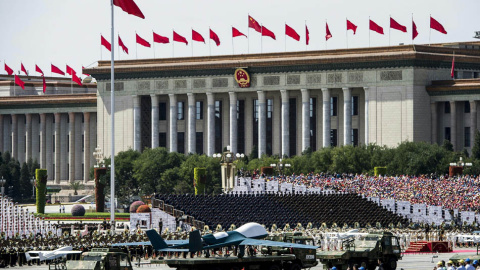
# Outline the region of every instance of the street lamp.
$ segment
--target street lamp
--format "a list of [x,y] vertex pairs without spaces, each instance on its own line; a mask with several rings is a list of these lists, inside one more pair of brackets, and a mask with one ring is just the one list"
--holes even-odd
[[32,185],[32,196],[34,199],[35,195],[35,179],[32,175],[32,179],[30,181]]
[[2,197],[4,194],[4,185],[6,182],[6,181],[3,177],[3,175],[1,179],[0,178],[1,191]]
[[458,162],[454,163],[450,163],[450,166],[458,166],[463,168],[464,167],[471,167],[472,165],[473,164],[469,162],[465,163],[463,160],[463,157],[460,157]]
[[276,167],[278,169],[280,176],[282,173],[283,168],[290,168],[291,166],[291,164],[287,163],[284,164],[282,161],[282,159],[280,159],[278,163],[279,164],[270,164],[270,166],[275,168]]
[[475,31],[475,36],[472,38],[480,39],[480,31]]
[[103,154],[102,150],[98,145],[95,149],[95,151],[93,153],[94,158],[96,159],[97,163],[98,164],[94,165],[95,168],[99,168],[102,164],[101,163],[103,160]]

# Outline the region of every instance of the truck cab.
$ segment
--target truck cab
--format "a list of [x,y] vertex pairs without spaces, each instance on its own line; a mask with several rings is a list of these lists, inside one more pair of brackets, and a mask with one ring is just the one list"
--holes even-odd
[[66,262],[66,269],[81,270],[132,270],[131,262],[127,254],[118,249],[104,248],[95,248],[88,252],[84,252],[80,258],[80,260],[71,260]]

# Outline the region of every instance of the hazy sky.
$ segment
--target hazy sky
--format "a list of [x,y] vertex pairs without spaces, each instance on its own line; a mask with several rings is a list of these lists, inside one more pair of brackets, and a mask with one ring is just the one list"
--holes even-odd
[[[248,14],[275,33],[276,40],[263,36],[263,52],[278,52],[289,51],[305,50],[305,20],[310,32],[310,44],[307,50],[318,50],[346,48],[347,34],[349,47],[369,47],[368,17],[384,28],[385,36],[370,31],[370,46],[385,46],[389,44],[411,43],[412,13],[420,35],[415,39],[415,44],[429,44],[429,14],[443,24],[448,35],[431,30],[431,43],[466,41],[473,41],[474,31],[480,31],[480,0],[405,0],[401,1],[385,0],[332,0],[328,1],[312,0],[256,0],[233,1],[229,0],[135,0],[147,19],[142,19],[125,13],[115,6],[115,39],[118,32],[129,50],[129,55],[118,53],[118,44],[115,40],[115,59],[136,59],[136,47],[139,58],[154,58],[154,49],[135,45],[135,31],[152,44],[152,30],[159,34],[170,38],[171,44],[155,44],[155,58],[173,57],[172,29],[187,38],[189,45],[174,43],[174,57],[192,56],[192,42],[194,56],[206,56],[224,54],[232,54],[231,25],[248,35],[249,39],[238,37],[234,39],[235,54],[246,54],[249,46],[250,53],[260,53],[261,46],[260,34],[246,27]],[[96,61],[110,59],[110,52],[100,46],[100,32],[110,42],[110,0],[0,0],[0,74],[6,74],[3,67],[4,61],[16,71],[20,70],[20,61],[33,75],[35,62],[50,76],[50,62],[65,70],[65,64],[69,64],[80,73],[81,66],[96,65]],[[285,23],[294,28],[301,36],[300,43],[288,37],[285,44]],[[407,26],[408,32],[404,33],[392,29],[389,36],[389,15],[399,23]],[[217,48],[213,41],[208,45],[210,26],[221,39],[221,45]],[[191,41],[191,27],[204,36],[206,44]],[[346,17],[359,27],[355,36],[351,31],[346,32]],[[325,42],[325,23],[327,19],[333,37]]]

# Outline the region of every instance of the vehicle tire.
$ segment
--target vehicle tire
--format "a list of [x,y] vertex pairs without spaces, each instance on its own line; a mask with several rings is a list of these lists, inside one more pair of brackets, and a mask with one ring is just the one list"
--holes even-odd
[[387,265],[388,266],[390,270],[396,270],[397,266],[397,262],[396,258],[390,258]]
[[301,270],[301,266],[298,264],[297,263],[293,263],[290,267],[289,270]]
[[271,270],[281,270],[280,266],[276,264],[271,265],[268,269]]

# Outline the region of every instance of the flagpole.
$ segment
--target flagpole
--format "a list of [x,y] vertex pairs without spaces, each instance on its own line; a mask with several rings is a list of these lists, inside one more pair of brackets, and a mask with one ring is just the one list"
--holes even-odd
[[429,47],[431,44],[431,13],[430,15],[430,20],[429,35]]
[[263,23],[261,26],[261,53],[263,53]]
[[[284,39],[285,53],[287,51],[286,46],[286,30],[285,33]],[[285,24],[286,26],[286,21]]]
[[369,48],[371,46],[370,41],[370,31],[371,33],[370,24],[370,15],[369,17]]
[[[103,60],[102,53],[102,45],[100,46],[101,58],[100,56],[101,60]],[[101,33],[101,37],[102,39],[102,35]]]
[[413,12],[411,15],[412,21],[412,25],[411,23],[412,27],[412,31],[411,29],[412,33],[412,40],[411,38],[412,46],[414,42],[413,39],[414,41],[413,36],[413,30],[414,32],[413,25],[413,21],[414,23],[413,18]]
[[[154,60],[155,58],[155,41],[153,40],[152,44],[153,42],[153,48]],[[154,32],[152,28],[152,36]]]
[[[391,37],[391,26],[390,24],[389,31],[389,46],[391,45],[391,41],[390,43]],[[390,21],[391,19],[391,15],[389,15],[390,17]]]
[[[306,30],[305,33],[305,51],[309,50],[308,49],[307,40],[307,35]],[[307,29],[306,20],[305,21],[305,30]]]
[[346,47],[348,50],[348,22],[347,24],[348,18],[346,18]]
[[[173,40],[173,36],[172,39],[172,58],[174,58],[174,42],[176,41]],[[172,31],[172,35],[174,31],[174,30],[173,28]]]
[[115,119],[114,115],[115,111],[115,107],[114,84],[114,26],[114,11],[113,0],[111,0],[111,34],[112,40],[111,63],[111,121],[111,155],[110,192],[110,221],[114,227],[115,215],[115,153],[114,146],[115,148],[114,138],[115,140],[114,133],[114,129]]
[[192,32],[192,43],[191,41],[192,45],[191,48],[192,46],[192,56],[193,58],[193,53],[194,55],[193,50],[194,45],[193,38],[193,28],[191,28]]
[[234,52],[234,46],[233,31],[233,27],[231,24],[232,30],[232,39],[231,37],[232,41],[232,55],[236,54]]
[[[209,38],[209,56],[211,56],[211,41],[210,43],[211,38]],[[210,37],[210,32],[211,30],[209,25],[209,27],[209,35]]]
[[[248,23],[247,25],[247,33],[248,37],[247,44],[247,54],[249,54],[249,40],[250,36],[249,34],[249,30],[250,28]],[[248,22],[250,22],[250,17],[248,12]],[[232,34],[232,38],[233,40],[233,36]]]
[[[136,49],[136,59],[138,59],[138,45],[137,47],[138,43],[136,38],[136,44],[135,42],[136,46],[135,45]],[[137,33],[135,30],[136,36],[137,38]],[[113,21],[112,24],[113,26]]]
[[[119,49],[120,46],[118,41],[117,50],[118,51],[117,54],[120,61],[120,47]],[[119,37],[119,32],[117,32],[117,36]]]
[[[325,44],[325,50],[327,50],[327,45],[328,39],[326,39]],[[327,22],[327,20],[325,20],[326,24],[326,27],[328,25]]]

